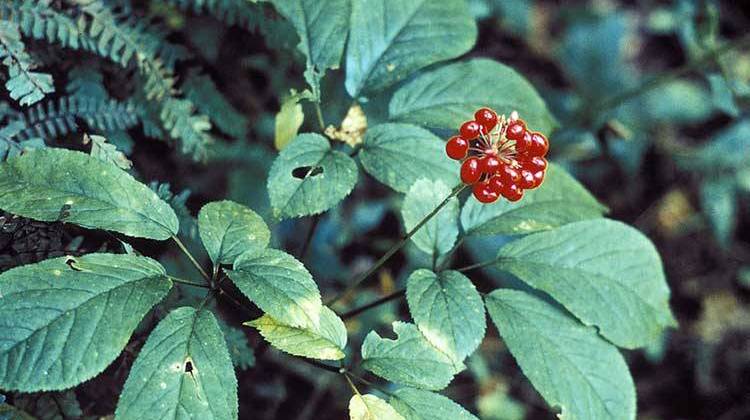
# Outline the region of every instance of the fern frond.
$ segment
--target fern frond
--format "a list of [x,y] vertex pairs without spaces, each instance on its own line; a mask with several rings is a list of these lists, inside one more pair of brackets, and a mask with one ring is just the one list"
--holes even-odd
[[91,51],[96,51],[96,43],[85,35],[81,35],[75,20],[69,16],[54,9],[51,5],[51,0],[3,0],[0,4],[0,19],[16,23],[24,36],[38,40],[44,40],[53,44],[59,44],[64,47],[77,50],[82,48]]
[[15,120],[3,125],[0,129],[0,162],[16,156],[27,150],[46,146],[41,138],[33,138],[25,140],[18,140],[18,136],[25,128],[23,121]]
[[17,100],[22,106],[31,105],[43,99],[47,93],[54,92],[53,80],[50,74],[31,71],[35,64],[25,49],[18,26],[13,22],[0,20],[0,60],[8,69],[9,78],[5,85],[12,99]]
[[199,111],[208,116],[211,120],[220,130],[237,139],[244,139],[247,133],[248,122],[246,118],[229,103],[224,96],[218,89],[209,76],[192,73],[186,79],[183,85],[183,89],[186,97],[196,105]]
[[182,140],[181,147],[183,153],[190,154],[201,160],[206,157],[206,152],[205,145],[211,143],[212,139],[209,133],[211,126],[209,119],[204,115],[196,114],[193,103],[185,99],[169,98],[162,103],[160,114],[160,118],[165,128],[169,133],[172,138],[178,138]]
[[79,119],[84,121],[90,129],[103,132],[127,129],[137,124],[138,118],[134,106],[128,102],[123,103],[112,100],[105,100],[68,96],[58,100],[36,105],[24,113],[21,120],[25,128],[16,136],[22,140],[37,137],[49,140],[80,130],[75,120]]
[[259,22],[263,20],[263,15],[260,8],[252,3],[248,0],[167,0],[167,3],[171,4],[183,10],[191,11],[197,14],[207,14],[212,16],[217,19],[230,25],[237,25],[252,30],[258,26]]

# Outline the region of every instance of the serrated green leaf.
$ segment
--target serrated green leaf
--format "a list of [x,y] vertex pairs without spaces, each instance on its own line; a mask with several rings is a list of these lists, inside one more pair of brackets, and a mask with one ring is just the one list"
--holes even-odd
[[310,328],[318,328],[320,324],[320,314],[322,310],[322,303],[320,293],[312,277],[303,264],[290,255],[282,251],[273,249],[267,249],[256,255],[243,255],[237,259],[234,265],[234,270],[227,271],[230,278],[243,294],[276,320],[293,327]]
[[[457,198],[453,197],[443,208],[416,232],[411,239],[418,248],[430,255],[434,259],[450,251],[455,243],[458,235],[458,220],[459,206]],[[415,227],[445,199],[451,194],[450,188],[440,181],[432,181],[425,179],[420,179],[412,185],[404,199],[401,212],[403,217],[406,231],[410,231]]]
[[275,347],[293,355],[325,360],[339,360],[345,357],[344,349],[347,341],[347,332],[343,321],[329,308],[323,307],[320,314],[320,326],[316,328],[305,328],[293,327],[277,321],[267,314],[255,320],[244,324],[258,329],[261,335]]
[[0,274],[0,388],[25,392],[67,389],[89,379],[101,372],[115,359],[127,343],[132,333],[144,315],[167,294],[172,285],[162,266],[150,258],[128,255],[106,254],[90,254],[79,257],[66,256],[12,269]]
[[734,231],[737,221],[737,186],[735,181],[732,177],[726,176],[707,179],[702,182],[700,193],[702,207],[716,238],[721,245],[728,246]]
[[622,356],[615,347],[598,336],[595,331],[580,324],[549,304],[524,292],[499,288],[486,297],[487,309],[505,343],[526,376],[551,407],[559,407],[562,411],[559,417],[563,419],[635,419],[636,409],[635,388],[627,366]]
[[500,250],[498,268],[513,274],[531,286],[546,292],[561,303],[585,324],[597,326],[602,335],[617,345],[628,348],[643,347],[658,338],[666,327],[677,325],[668,304],[670,292],[664,276],[661,260],[653,244],[642,234],[635,229],[617,221],[599,219],[569,224],[555,230],[533,234],[508,244]]
[[459,163],[448,158],[445,154],[443,141],[428,130],[410,124],[386,123],[368,129],[359,156],[365,170],[381,182],[400,192],[407,192],[412,185],[420,178],[439,180],[448,185],[456,185],[459,181]]
[[286,218],[317,214],[330,209],[349,194],[357,182],[358,172],[356,163],[347,155],[341,152],[332,150],[327,140],[318,134],[307,133],[299,135],[281,152],[272,165],[268,180],[268,190],[275,216]]
[[158,324],[149,337],[134,363],[119,399],[115,415],[118,420],[139,419],[137,420],[177,418],[192,418],[224,420],[238,418],[237,384],[232,363],[220,328],[212,313],[207,310],[197,310],[191,307],[182,307],[174,310]]
[[371,331],[366,337],[361,347],[362,368],[390,381],[397,383],[422,389],[437,390],[445,388],[450,382],[455,374],[462,369],[462,365],[457,369],[453,362],[449,357],[432,346],[420,332],[416,326],[412,324],[397,321],[392,324],[397,337],[395,340],[381,338],[375,331]]
[[405,420],[477,420],[476,417],[458,404],[443,395],[427,391],[411,388],[400,388],[394,392],[389,399],[389,403],[393,406],[396,411],[403,416]]
[[472,199],[466,201],[461,213],[461,222],[464,230],[470,235],[508,235],[523,234],[552,229],[573,222],[601,217],[607,210],[587,190],[563,169],[554,164],[550,164],[543,184],[536,189],[527,191],[522,200],[514,203],[502,199],[490,204],[484,204]]
[[481,107],[490,107],[500,114],[508,115],[515,110],[531,129],[549,134],[556,125],[556,121],[535,89],[525,78],[509,67],[489,59],[474,59],[448,65],[421,75],[401,87],[393,96],[389,105],[389,115],[391,119],[439,129],[456,130],[465,121],[473,118],[474,112]]
[[412,273],[407,280],[406,295],[410,313],[419,329],[428,341],[435,347],[447,355],[458,365],[477,348],[484,336],[486,325],[483,302],[477,290],[467,277],[456,271],[446,271],[436,274],[428,270],[421,269]]
[[0,208],[18,215],[42,221],[62,221],[76,224],[87,228],[111,230],[131,236],[163,240],[178,232],[178,220],[172,208],[145,185],[135,180],[131,175],[112,165],[80,152],[54,148],[45,148],[31,151],[0,164]]
[[356,394],[351,398],[349,405],[349,410],[350,420],[404,420],[404,418],[395,411],[394,408],[385,401],[373,395],[369,394],[362,395]]
[[257,254],[267,247],[270,240],[270,231],[261,217],[249,208],[234,202],[226,200],[206,204],[200,211],[198,217],[198,224],[200,237],[211,259],[214,264],[232,264],[242,253]]
[[734,171],[750,167],[749,161],[746,157],[750,155],[750,119],[746,118],[737,121],[728,127],[722,130],[702,147],[696,149],[690,153],[676,156],[678,164],[687,170],[698,170],[711,173],[724,170],[729,171]]
[[463,0],[416,0],[405,2],[398,0],[352,0],[351,26],[346,61],[346,90],[352,97],[357,98],[360,94],[379,91],[405,78],[416,71],[431,64],[456,57],[468,51],[476,43],[477,27]]
[[292,23],[300,39],[298,49],[307,57],[307,67],[306,78],[314,93],[319,93],[319,80],[328,68],[339,68],[344,47],[349,24],[350,13],[350,0],[271,0],[278,12]]

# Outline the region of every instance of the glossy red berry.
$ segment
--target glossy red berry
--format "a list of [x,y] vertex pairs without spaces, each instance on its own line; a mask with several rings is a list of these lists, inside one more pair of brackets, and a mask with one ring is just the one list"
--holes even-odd
[[500,176],[499,175],[495,175],[490,178],[487,182],[488,182],[490,188],[499,195],[501,195],[504,187],[504,185]]
[[465,160],[461,166],[460,171],[460,176],[462,181],[466,184],[473,184],[479,181],[483,172],[480,169],[479,159],[475,157],[470,157]]
[[520,140],[516,140],[515,148],[517,153],[520,155],[527,155],[531,147],[532,139],[532,135],[528,131],[524,131],[523,135]]
[[460,136],[467,140],[472,140],[478,137],[480,133],[481,125],[475,121],[468,121],[463,123],[460,129]]
[[540,186],[543,182],[545,175],[545,170],[541,170],[536,172],[533,175],[534,179],[534,183],[532,187],[530,188],[536,188]]
[[533,156],[521,162],[523,169],[526,169],[533,173],[533,172],[542,171],[546,170],[548,164],[546,159],[542,157],[537,156]]
[[475,184],[472,188],[472,191],[474,196],[479,202],[484,203],[490,203],[495,201],[499,198],[499,194],[492,188],[488,182],[483,182]]
[[469,149],[469,141],[462,138],[458,136],[454,136],[447,141],[445,146],[446,154],[451,158],[455,160],[460,160],[466,157]]
[[498,174],[504,184],[508,185],[517,183],[520,179],[520,173],[515,169],[509,166],[502,166],[498,172]]
[[488,155],[481,157],[479,162],[482,173],[491,175],[496,173],[500,169],[501,165],[500,160],[496,156],[492,155]]
[[484,133],[489,133],[497,124],[498,119],[496,113],[492,110],[488,108],[479,108],[474,115],[476,120],[484,129]]
[[535,182],[534,173],[527,169],[522,169],[520,172],[520,176],[521,178],[518,183],[519,187],[523,189],[529,189],[534,188]]
[[535,132],[531,134],[531,143],[528,149],[528,154],[532,156],[536,156],[543,157],[547,154],[549,147],[549,143],[547,139],[541,133]]
[[516,202],[522,198],[524,193],[523,189],[516,184],[510,184],[506,185],[505,184],[502,194],[505,198],[512,202]]
[[506,130],[506,137],[510,140],[518,141],[523,139],[523,136],[526,131],[525,124],[522,120],[519,119],[511,122],[508,126]]

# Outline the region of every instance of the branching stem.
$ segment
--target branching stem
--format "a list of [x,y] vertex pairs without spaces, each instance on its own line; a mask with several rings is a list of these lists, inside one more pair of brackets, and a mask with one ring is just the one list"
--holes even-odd
[[171,237],[181,250],[187,257],[195,267],[199,271],[206,281],[210,283],[211,277],[207,273],[188,250],[182,242],[176,235],[172,235]]

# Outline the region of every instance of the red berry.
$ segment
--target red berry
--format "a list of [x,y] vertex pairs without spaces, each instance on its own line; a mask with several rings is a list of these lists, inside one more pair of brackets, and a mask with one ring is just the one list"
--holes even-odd
[[499,198],[499,194],[494,190],[488,182],[482,182],[474,185],[472,189],[474,197],[481,203],[490,203],[495,201]]
[[497,114],[492,110],[488,108],[479,108],[474,115],[476,121],[485,129],[485,133],[489,133],[497,124]]
[[519,200],[523,197],[523,189],[516,184],[507,184],[502,192],[502,195],[511,202],[515,202]]
[[536,172],[533,175],[534,179],[534,183],[532,187],[530,188],[536,188],[540,186],[543,182],[545,175],[545,171],[541,170]]
[[454,136],[447,141],[445,147],[447,155],[451,158],[455,160],[460,160],[466,157],[469,147],[469,142],[466,140],[458,136]]
[[537,156],[533,156],[521,162],[523,169],[527,169],[531,172],[544,171],[548,165],[547,160],[542,157]]
[[491,189],[499,195],[503,193],[502,192],[504,185],[500,176],[496,175],[494,176],[493,176],[487,181]]
[[521,155],[526,155],[531,147],[532,139],[532,135],[528,131],[524,131],[522,138],[520,140],[516,140],[515,148],[517,153]]
[[520,175],[517,170],[509,166],[502,166],[498,172],[498,174],[504,184],[508,185],[517,183],[520,179]]
[[506,137],[510,140],[518,141],[522,139],[524,134],[526,130],[525,127],[525,123],[520,119],[511,122],[508,126],[506,130]]
[[461,166],[460,171],[460,176],[462,181],[466,184],[473,184],[478,182],[481,177],[482,173],[480,169],[479,159],[475,157],[470,157],[465,160]]
[[478,137],[480,133],[481,125],[475,121],[468,121],[463,123],[460,129],[460,136],[467,140],[472,140]]
[[482,158],[480,158],[479,162],[481,172],[487,174],[492,175],[500,169],[501,163],[499,159],[495,156],[491,155],[487,155]]
[[535,182],[534,173],[527,169],[522,169],[520,172],[521,178],[517,185],[523,189],[529,189],[534,188]]
[[532,156],[536,156],[543,157],[547,154],[549,147],[549,143],[545,136],[537,132],[531,133],[531,143],[528,150],[528,154]]

